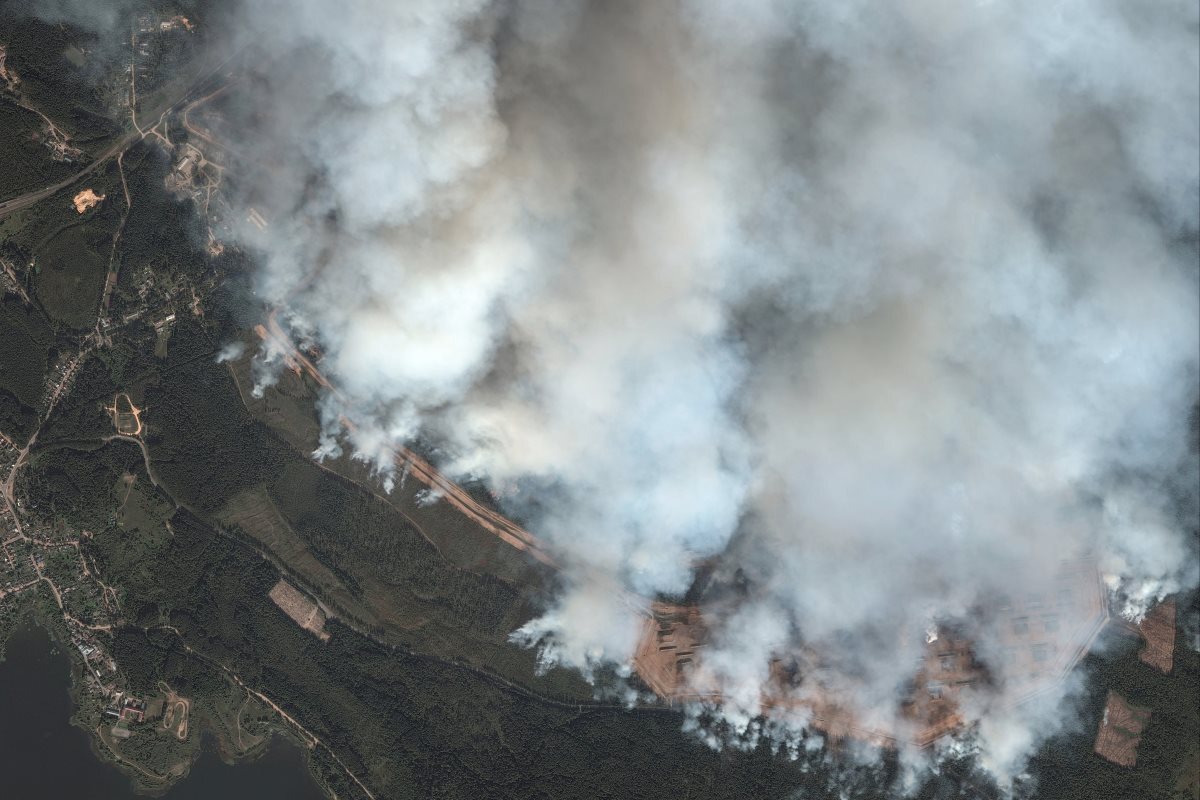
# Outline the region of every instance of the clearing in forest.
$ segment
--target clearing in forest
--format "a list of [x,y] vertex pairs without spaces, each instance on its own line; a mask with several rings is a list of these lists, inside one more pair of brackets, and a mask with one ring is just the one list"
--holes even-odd
[[308,598],[301,592],[281,578],[269,593],[271,600],[303,629],[308,630],[326,642],[330,636],[324,629],[326,616],[317,603]]

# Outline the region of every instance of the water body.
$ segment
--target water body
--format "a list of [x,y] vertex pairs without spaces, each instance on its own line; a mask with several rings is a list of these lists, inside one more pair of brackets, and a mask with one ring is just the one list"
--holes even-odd
[[[27,621],[15,629],[6,646],[6,659],[0,663],[0,795],[7,800],[61,800],[65,798],[93,798],[97,800],[146,800],[133,792],[130,780],[113,765],[102,762],[93,754],[87,733],[68,723],[73,710],[69,693],[70,663],[68,655],[52,643],[46,631]],[[277,739],[262,757],[252,762],[233,766],[225,765],[209,746],[192,768],[189,775],[162,797],[166,800],[322,800],[326,797],[308,772],[301,749]]]

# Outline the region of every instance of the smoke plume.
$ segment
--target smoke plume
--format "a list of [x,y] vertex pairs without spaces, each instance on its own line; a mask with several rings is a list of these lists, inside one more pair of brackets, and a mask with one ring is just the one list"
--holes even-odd
[[[446,470],[519,490],[508,506],[553,546],[567,570],[564,593],[517,637],[540,646],[547,658],[585,668],[630,657],[640,622],[612,586],[647,596],[681,596],[699,560],[724,553],[719,569],[748,587],[734,615],[718,622],[706,665],[720,678],[730,719],[754,715],[771,656],[797,639],[818,644],[850,665],[868,701],[892,697],[912,665],[891,633],[930,620],[963,618],[990,596],[1046,589],[1061,561],[1093,553],[1133,613],[1197,578],[1188,542],[1196,467],[1185,427],[1197,394],[1198,62],[1194,3],[1160,3],[1136,12],[1126,3],[820,3],[356,2],[343,6],[314,1],[248,3],[245,22],[265,55],[257,130],[274,154],[250,184],[272,225],[242,233],[262,253],[261,291],[325,349],[324,369],[344,395],[325,398],[326,452],[336,452],[340,413],[359,422],[348,447],[388,471],[391,447],[421,435],[442,443]],[[1032,715],[987,714],[980,731],[998,772],[1015,770],[1035,737]]]
[[[1190,1],[842,2],[367,0],[255,0],[241,12],[256,71],[245,87],[255,117],[238,149],[257,155],[241,200],[271,221],[238,232],[261,256],[260,291],[299,336],[320,341],[325,372],[342,393],[324,397],[324,454],[345,448],[389,471],[391,447],[421,437],[438,443],[444,470],[506,488],[507,508],[550,544],[565,568],[563,593],[516,637],[541,647],[546,658],[585,669],[630,658],[641,621],[613,587],[648,597],[681,597],[701,560],[720,555],[716,579],[741,588],[736,610],[716,622],[706,665],[724,686],[729,720],[754,716],[772,654],[803,640],[843,663],[868,707],[894,697],[914,661],[894,632],[969,617],[992,596],[1047,591],[1062,561],[1093,555],[1131,616],[1168,592],[1195,585],[1196,461],[1186,426],[1197,398],[1197,217],[1200,212],[1198,6]],[[998,703],[979,728],[985,760],[1001,775],[1017,770],[1046,721]],[[351,435],[337,428],[342,413],[358,423]]]

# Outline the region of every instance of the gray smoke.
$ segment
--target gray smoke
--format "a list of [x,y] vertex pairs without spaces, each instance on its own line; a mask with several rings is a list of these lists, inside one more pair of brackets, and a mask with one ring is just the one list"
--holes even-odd
[[[295,333],[323,344],[323,368],[346,398],[325,397],[325,454],[339,450],[338,414],[357,420],[348,448],[388,471],[391,447],[423,434],[444,443],[446,470],[518,491],[507,500],[566,564],[566,590],[517,636],[549,659],[583,668],[629,659],[640,621],[614,589],[678,597],[698,560],[721,553],[724,578],[739,568],[747,590],[734,615],[719,621],[706,664],[727,691],[726,716],[736,722],[756,714],[770,656],[802,639],[848,663],[866,707],[896,696],[927,622],[963,618],[998,593],[1047,591],[1059,562],[1092,553],[1133,616],[1155,599],[1198,580],[1190,542],[1197,471],[1186,425],[1197,396],[1197,217],[1200,212],[1198,8],[1192,0],[1134,3],[1112,0],[757,2],[259,0],[245,5],[243,22],[262,67],[247,87],[257,125],[237,147],[260,156],[247,198],[271,223],[239,232],[262,256],[260,292],[285,309]],[[1005,706],[1002,687],[982,704],[979,748],[998,775],[1011,775],[1048,725],[1031,710]],[[916,631],[908,651],[894,632]]]
[[49,23],[63,24],[115,38],[119,41],[127,35],[137,0],[106,0],[102,2],[86,2],[79,0],[1,0],[0,5],[0,15],[15,17],[35,16]]
[[[1133,613],[1196,578],[1186,533],[1195,509],[1177,496],[1197,475],[1185,426],[1197,394],[1198,16],[1194,3],[893,3],[358,2],[336,7],[315,1],[248,5],[248,26],[274,60],[263,78],[273,97],[268,141],[290,159],[255,186],[273,224],[244,234],[264,254],[261,288],[327,349],[324,367],[347,399],[326,398],[327,452],[337,451],[337,415],[353,415],[352,452],[389,470],[389,447],[424,433],[445,442],[452,472],[520,490],[510,503],[558,552],[569,574],[565,594],[517,635],[551,660],[584,668],[629,658],[640,622],[612,586],[649,596],[682,594],[698,559],[726,552],[722,570],[741,569],[752,588],[733,616],[720,621],[706,664],[725,689],[728,720],[754,716],[770,657],[802,638],[852,664],[865,707],[888,701],[913,664],[888,632],[961,617],[996,593],[1046,590],[1060,561],[1094,553]],[[1016,770],[1046,721],[995,702],[980,728],[984,758],[1002,776]]]

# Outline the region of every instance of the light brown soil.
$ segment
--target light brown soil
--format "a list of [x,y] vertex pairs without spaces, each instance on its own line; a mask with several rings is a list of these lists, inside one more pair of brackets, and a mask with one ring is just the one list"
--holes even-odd
[[1126,767],[1135,767],[1137,758],[1137,749],[1140,742],[1142,732],[1152,716],[1149,711],[1130,705],[1120,694],[1110,691],[1102,722],[1098,729],[1094,749],[1097,754],[1115,764]]
[[1145,646],[1138,652],[1141,661],[1165,674],[1170,673],[1173,667],[1173,658],[1176,630],[1176,601],[1172,599],[1159,604],[1153,609],[1138,626],[1139,633],[1145,638]]
[[77,213],[81,214],[94,207],[104,200],[107,195],[97,194],[93,189],[89,188],[81,191],[74,196],[73,203],[75,209]]
[[188,734],[190,711],[190,700],[179,695],[164,683],[160,683],[160,687],[165,693],[165,706],[162,726],[164,730],[169,731],[173,730],[178,740],[182,741],[186,740]]
[[120,393],[114,396],[112,406],[105,406],[105,410],[109,413],[115,429],[119,435],[138,437],[144,428],[139,417],[143,410],[136,407],[126,393]]
[[302,628],[311,632],[323,641],[328,641],[329,635],[324,629],[326,616],[319,606],[301,592],[281,578],[268,594],[271,600]]

